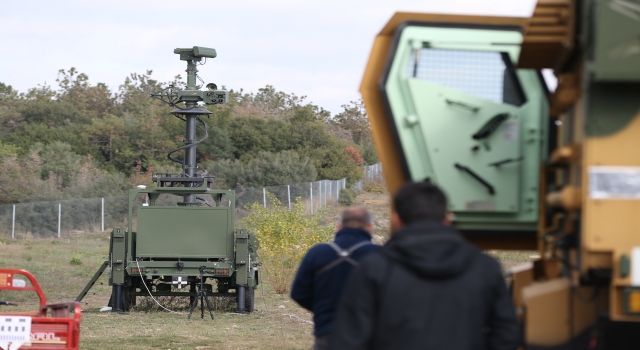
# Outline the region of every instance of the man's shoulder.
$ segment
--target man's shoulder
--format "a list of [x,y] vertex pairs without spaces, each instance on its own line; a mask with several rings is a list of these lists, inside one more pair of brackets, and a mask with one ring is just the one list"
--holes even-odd
[[328,243],[320,243],[313,246],[308,250],[307,255],[307,256],[322,255],[323,255],[334,250],[330,247]]
[[[330,243],[320,243],[315,245],[309,249],[306,255],[306,260],[313,260],[319,258],[323,258],[327,256],[337,256],[336,252],[334,248],[330,246]],[[377,251],[382,247],[371,242],[367,242],[370,244],[365,244],[357,248],[355,252],[352,252],[355,254],[354,258],[364,255],[364,257],[368,256]],[[344,247],[338,244],[338,248],[342,250],[347,250],[355,245]],[[358,242],[357,244],[362,242]]]

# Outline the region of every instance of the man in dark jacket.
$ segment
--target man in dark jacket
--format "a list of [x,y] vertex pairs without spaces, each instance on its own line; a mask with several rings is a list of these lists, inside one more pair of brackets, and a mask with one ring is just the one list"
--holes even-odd
[[359,260],[380,247],[371,243],[371,231],[373,227],[371,217],[368,211],[361,207],[351,207],[343,211],[340,223],[333,242],[326,244],[317,245],[310,249],[304,258],[299,268],[291,289],[291,297],[303,307],[313,312],[314,316],[314,334],[316,338],[314,349],[328,349],[329,334],[333,331],[333,322],[336,306],[345,283],[349,275]]
[[391,218],[393,235],[383,248],[366,258],[351,275],[340,302],[331,341],[332,349],[376,349],[481,350],[486,349],[515,350],[519,344],[520,334],[514,308],[498,263],[467,242],[458,232],[449,226],[446,198],[443,191],[427,182],[406,184],[393,197],[394,210]]

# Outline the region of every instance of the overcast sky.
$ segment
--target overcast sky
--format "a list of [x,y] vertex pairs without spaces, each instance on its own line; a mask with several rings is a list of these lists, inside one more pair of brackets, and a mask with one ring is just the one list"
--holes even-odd
[[178,74],[185,76],[186,65],[172,52],[175,47],[191,47],[195,45],[215,48],[219,56],[198,69],[203,80],[231,88],[252,91],[269,84],[282,91],[308,96],[308,100],[338,114],[341,105],[360,97],[358,88],[374,37],[394,13],[400,11],[529,17],[536,0],[355,0],[323,0],[179,1],[110,0],[106,1],[39,0],[34,1],[4,1],[0,13],[0,80],[22,92],[45,82],[55,87],[58,69],[74,67],[88,75],[92,85],[102,81],[115,91],[130,73],[143,73],[148,69],[153,70],[153,77],[161,81],[168,81]]

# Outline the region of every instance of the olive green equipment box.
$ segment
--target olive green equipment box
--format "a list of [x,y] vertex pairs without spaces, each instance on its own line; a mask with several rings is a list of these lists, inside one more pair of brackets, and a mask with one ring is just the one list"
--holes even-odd
[[[170,114],[186,122],[185,145],[169,151],[168,157],[182,166],[181,174],[158,173],[153,175],[154,189],[148,189],[143,185],[129,191],[127,228],[114,228],[111,233],[109,256],[76,300],[81,301],[103,272],[109,267],[109,285],[113,287],[109,305],[113,311],[129,311],[136,303],[136,297],[149,296],[162,306],[156,297],[167,296],[180,296],[189,297],[191,308],[190,317],[198,302],[204,317],[204,303],[209,307],[207,296],[229,296],[236,297],[239,312],[252,312],[254,308],[254,291],[259,282],[258,242],[255,236],[246,230],[235,228],[235,191],[210,189],[214,178],[196,164],[196,145],[208,137],[206,125],[201,117],[212,113],[208,110],[197,105],[199,101],[208,104],[226,103],[228,99],[228,92],[217,89],[216,85],[211,83],[207,85],[208,92],[199,90],[201,86],[196,86],[197,71],[196,66],[206,58],[215,58],[216,50],[200,47],[173,50],[182,60],[187,61],[187,85],[185,90],[170,85],[161,92],[151,95],[175,108]],[[174,157],[174,153],[184,151],[183,157]],[[181,200],[172,202],[170,198],[177,198]]]

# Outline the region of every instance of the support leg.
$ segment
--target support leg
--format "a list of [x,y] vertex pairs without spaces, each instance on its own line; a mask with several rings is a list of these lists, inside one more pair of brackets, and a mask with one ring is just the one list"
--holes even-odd
[[105,261],[94,275],[87,285],[86,285],[82,291],[78,296],[75,301],[80,302],[81,302],[88,292],[99,278],[105,270],[109,265],[109,261]]
[[245,312],[245,288],[247,287],[240,285],[237,286],[238,304],[238,312],[243,313],[241,312]]
[[121,312],[123,311],[122,306],[122,284],[115,284],[114,283],[112,292],[114,297],[113,302],[114,302],[112,310],[114,312]]
[[192,315],[193,312],[197,306],[198,302],[198,295],[196,295],[190,309],[190,311],[188,315],[188,319],[190,319]]
[[213,315],[211,306],[208,299],[207,295],[205,293],[205,295],[204,299],[207,305],[207,308],[211,317],[212,320],[214,320],[214,315]]

